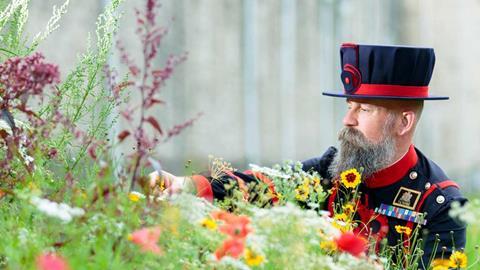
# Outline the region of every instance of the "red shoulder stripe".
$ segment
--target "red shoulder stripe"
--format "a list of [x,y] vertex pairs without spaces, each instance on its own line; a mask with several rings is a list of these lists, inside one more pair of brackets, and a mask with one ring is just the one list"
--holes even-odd
[[451,186],[458,188],[456,189],[460,189],[459,185],[455,182],[451,180],[448,180],[444,181],[436,184],[440,187],[438,188],[444,189],[448,187],[452,187]]

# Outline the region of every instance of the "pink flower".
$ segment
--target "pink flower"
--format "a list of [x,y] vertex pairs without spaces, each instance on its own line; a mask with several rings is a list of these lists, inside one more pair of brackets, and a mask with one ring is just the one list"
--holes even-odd
[[61,256],[54,253],[44,253],[36,257],[36,265],[38,270],[66,270],[70,269],[66,260],[62,257]]
[[153,227],[151,228],[144,228],[136,231],[129,235],[129,240],[140,247],[142,251],[147,252],[151,252],[155,254],[162,255],[162,250],[157,244],[158,241],[161,234],[161,230],[160,227]]

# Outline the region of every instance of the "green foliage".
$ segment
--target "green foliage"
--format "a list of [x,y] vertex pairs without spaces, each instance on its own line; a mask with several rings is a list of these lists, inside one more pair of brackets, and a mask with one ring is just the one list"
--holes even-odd
[[[68,74],[59,89],[62,100],[60,109],[74,126],[81,126],[88,136],[93,139],[105,139],[107,136],[115,121],[111,118],[115,103],[111,96],[110,89],[106,86],[105,81],[104,68],[107,63],[113,40],[113,36],[118,26],[119,15],[115,13],[122,1],[120,0],[113,0],[110,4],[100,16],[97,21],[96,38],[96,43],[94,47],[90,37],[87,41],[88,46],[85,52],[79,57],[79,61],[75,68]],[[65,170],[71,172],[75,172],[78,165],[85,161],[86,150],[90,147],[93,140],[90,140],[80,145],[75,144],[75,134],[72,134],[70,130],[65,129],[52,142],[53,146],[60,150],[62,158],[65,162]],[[56,113],[50,108],[45,108],[43,113]],[[86,172],[81,172],[85,176]]]

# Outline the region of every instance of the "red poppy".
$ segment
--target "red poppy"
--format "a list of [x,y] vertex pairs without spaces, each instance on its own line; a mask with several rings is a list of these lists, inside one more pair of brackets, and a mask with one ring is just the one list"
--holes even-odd
[[222,246],[218,248],[215,252],[217,259],[220,259],[225,256],[229,256],[234,258],[238,258],[243,254],[245,247],[245,243],[244,239],[236,238],[228,238],[223,242]]
[[232,219],[231,223],[227,223],[219,228],[219,231],[226,234],[231,236],[232,237],[241,238],[245,238],[251,230],[248,225],[249,225],[250,221],[247,216],[240,216],[233,220]]
[[217,212],[212,212],[211,215],[214,219],[221,220],[227,223],[229,223],[235,220],[236,216],[236,215],[233,214],[225,211],[215,211]]
[[252,230],[249,226],[250,221],[247,216],[237,216],[233,214],[226,212],[215,212],[211,214],[213,218],[224,221],[226,223],[220,227],[219,231],[232,237],[239,238],[243,238],[247,236]]
[[357,257],[367,251],[368,245],[367,247],[367,242],[364,238],[354,234],[355,233],[349,232],[345,232],[347,233],[343,233],[340,237],[336,239],[336,242],[338,249],[344,252],[350,253],[352,255]]

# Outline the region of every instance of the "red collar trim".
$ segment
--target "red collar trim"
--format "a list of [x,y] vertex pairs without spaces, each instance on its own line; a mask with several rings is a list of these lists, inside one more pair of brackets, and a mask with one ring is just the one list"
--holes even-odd
[[365,183],[368,188],[378,188],[387,186],[399,181],[406,175],[409,170],[415,166],[418,160],[417,154],[413,145],[411,145],[407,153],[398,161],[392,165],[380,171],[375,173],[367,179],[365,179]]

